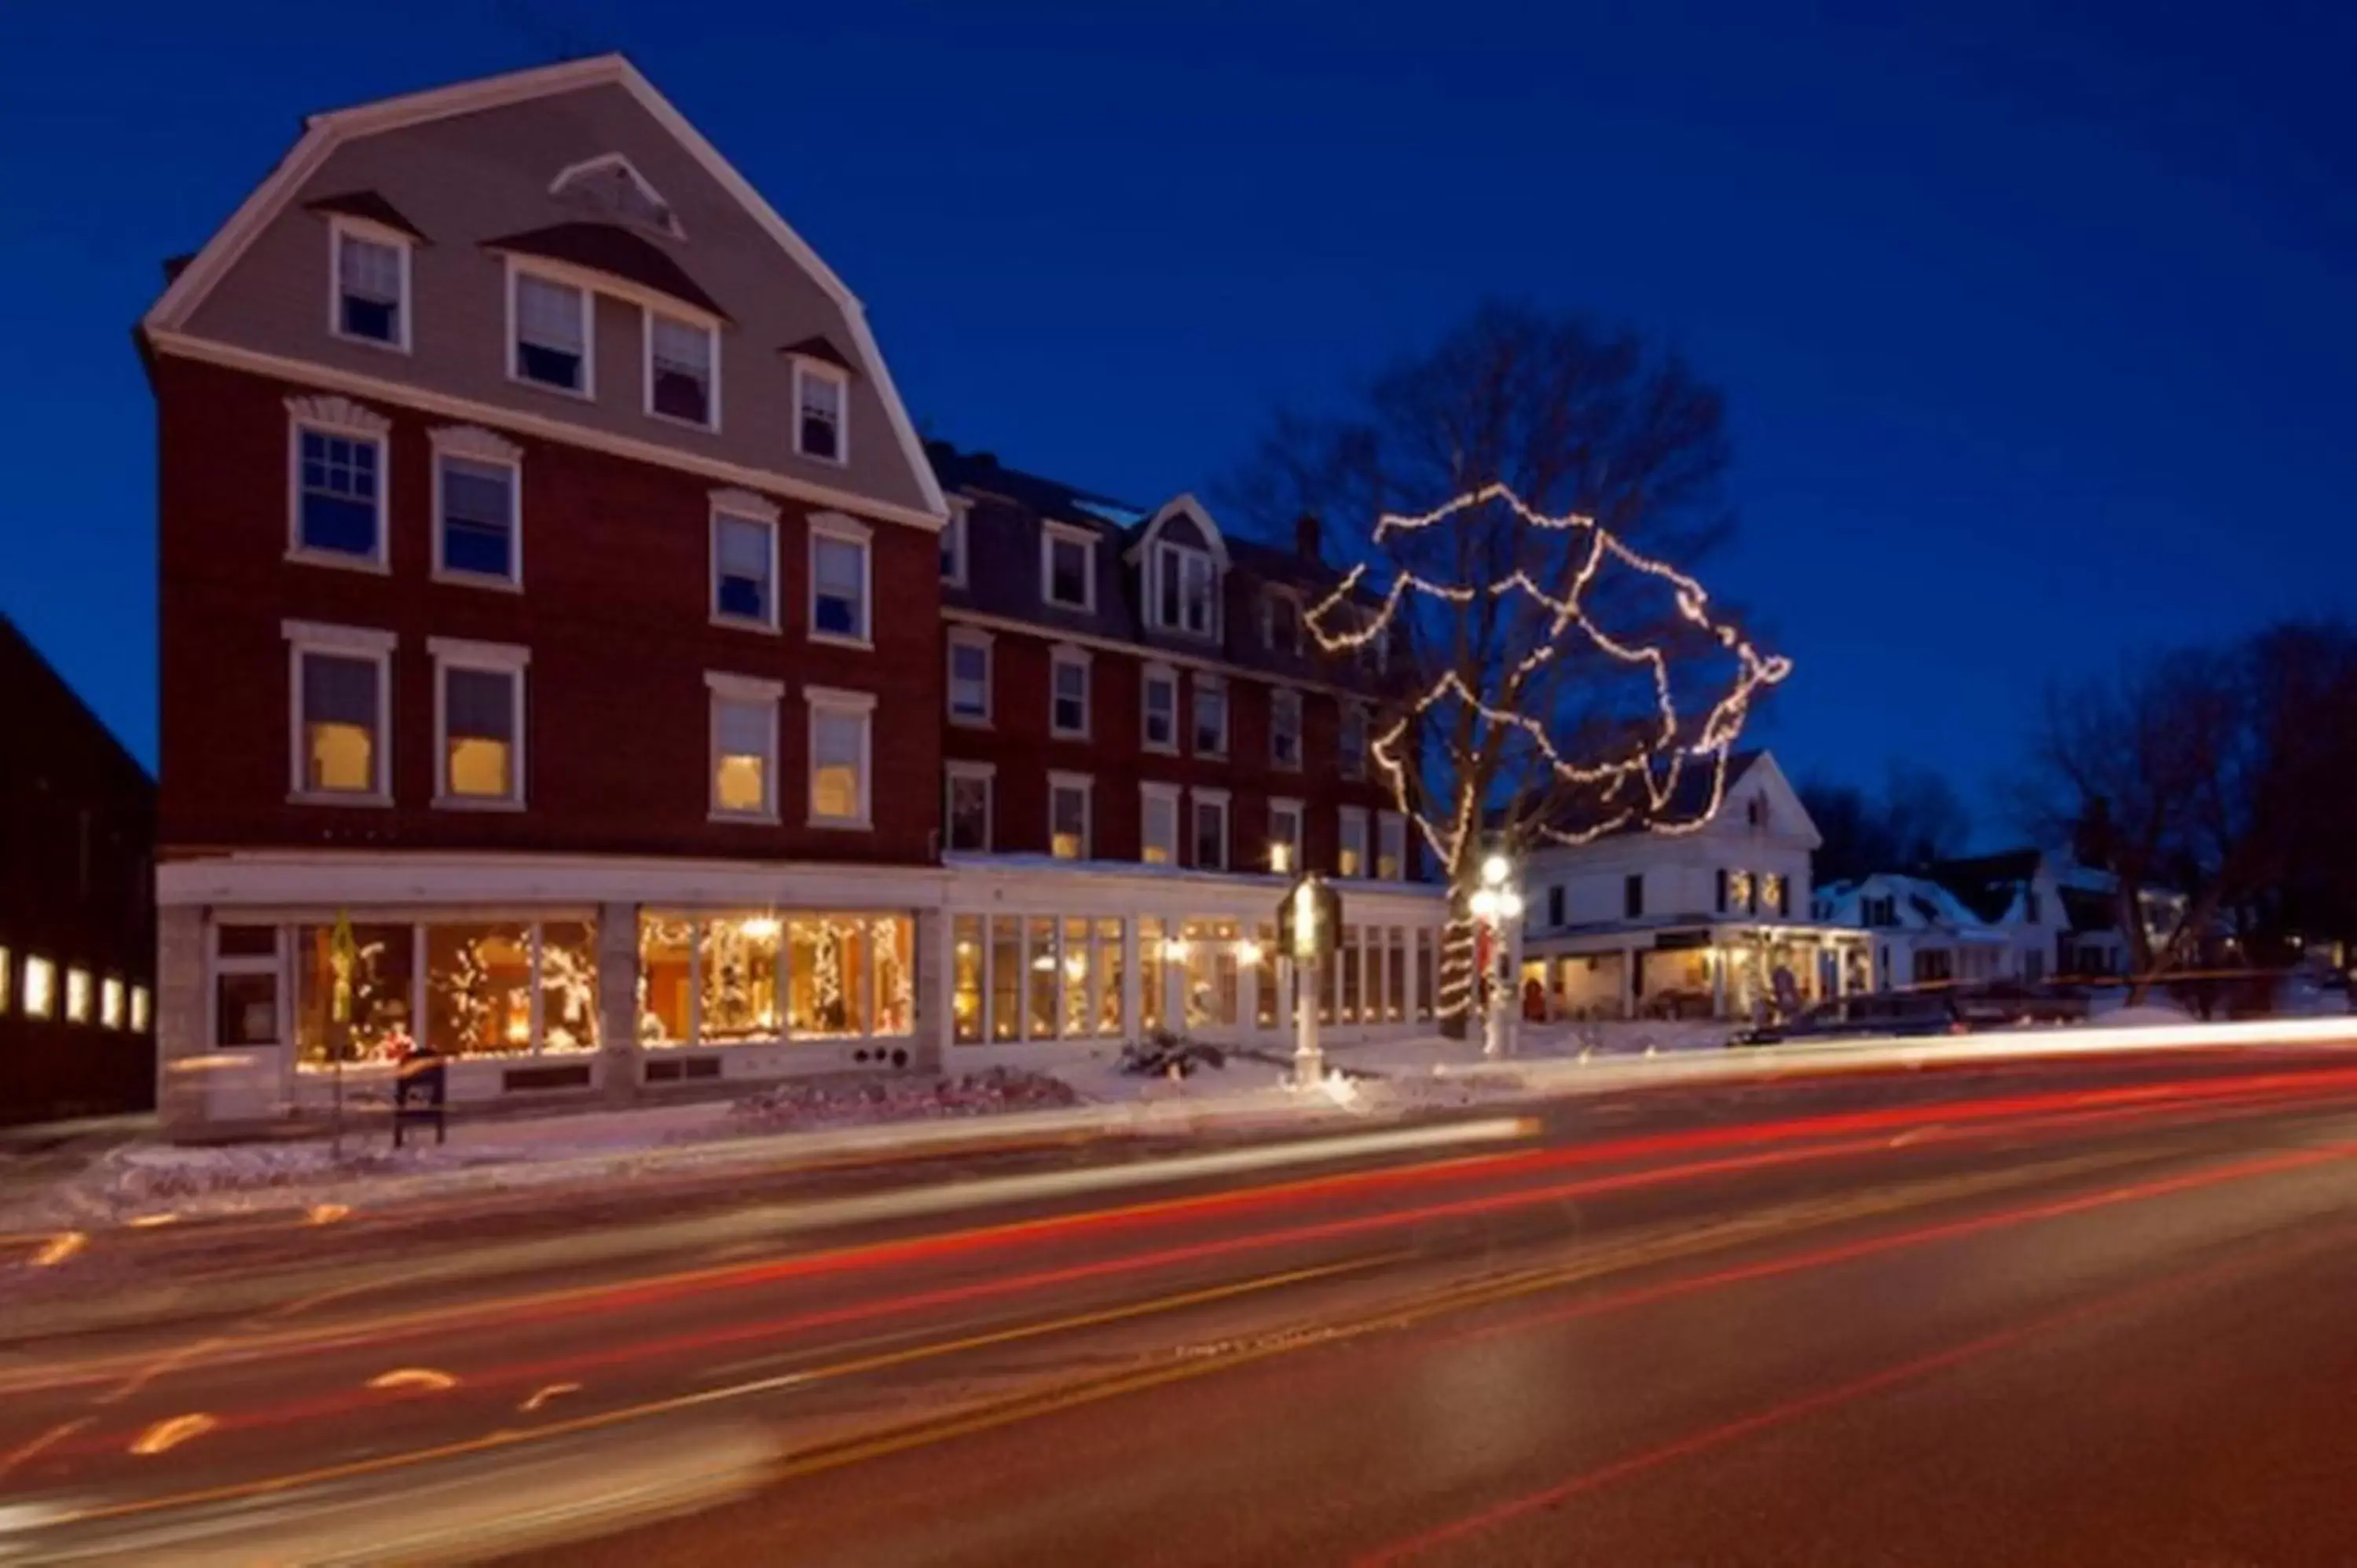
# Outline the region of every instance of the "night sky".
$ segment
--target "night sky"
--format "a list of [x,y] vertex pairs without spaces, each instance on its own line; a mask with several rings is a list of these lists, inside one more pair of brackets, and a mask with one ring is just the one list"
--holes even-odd
[[2277,615],[2348,610],[2357,591],[2357,8],[2334,4],[2040,9],[1974,0],[1938,20],[1879,20],[1882,6],[1394,5],[1329,5],[622,4],[618,0],[349,0],[338,5],[0,3],[0,346],[1,603],[150,764],[154,758],[153,422],[129,329],[160,287],[159,260],[199,244],[291,144],[299,113],[608,48],[625,49],[863,295],[909,407],[926,432],[1142,503],[1218,480],[1279,403],[1329,409],[1370,370],[1429,340],[1487,291],[1592,310],[1674,344],[1731,395],[1742,541],[1703,574],[1800,666],[1759,731],[1792,773],[1875,780],[1894,756],[1943,768],[1973,801],[2013,764],[2044,682],[2173,639],[2228,635]]

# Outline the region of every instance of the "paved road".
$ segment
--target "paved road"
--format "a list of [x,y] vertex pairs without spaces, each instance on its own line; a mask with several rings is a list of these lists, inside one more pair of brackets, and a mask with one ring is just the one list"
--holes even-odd
[[[676,1251],[477,1280],[433,1273],[436,1249],[412,1238],[420,1283],[296,1301],[126,1343],[48,1342],[0,1369],[0,1498],[43,1511],[0,1549],[203,1562],[302,1561],[288,1541],[369,1545],[350,1560],[427,1561],[512,1548],[515,1561],[554,1563],[2073,1563],[2230,1564],[2357,1561],[2357,1061],[2331,1052],[2040,1067],[1870,1083],[1794,1081],[1548,1112],[1523,1134],[1047,1196],[812,1234],[689,1235]],[[958,1173],[951,1191],[1037,1170]]]

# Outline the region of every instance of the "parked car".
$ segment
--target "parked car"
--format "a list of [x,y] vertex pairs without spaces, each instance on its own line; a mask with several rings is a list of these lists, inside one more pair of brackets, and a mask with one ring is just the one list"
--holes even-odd
[[2089,1015],[2088,993],[2077,986],[1999,980],[1957,988],[1954,993],[1968,1025],[1977,1027],[2083,1022]]
[[1953,992],[1943,990],[1854,995],[1817,1004],[1785,1021],[1740,1031],[1729,1038],[1729,1046],[1824,1042],[1850,1038],[1899,1036],[1907,1037],[1964,1033],[1971,1026]]

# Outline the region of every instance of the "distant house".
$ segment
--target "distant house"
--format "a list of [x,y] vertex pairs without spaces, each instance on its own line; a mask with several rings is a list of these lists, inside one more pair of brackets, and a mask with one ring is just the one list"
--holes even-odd
[[1712,809],[1713,769],[1690,765],[1659,819],[1665,823],[1701,822],[1693,832],[1633,831],[1612,833],[1588,843],[1536,850],[1527,867],[1523,979],[1525,993],[1536,983],[1549,1015],[1620,1017],[1655,1015],[1742,1016],[1776,1004],[1783,989],[1803,1004],[1867,986],[1865,933],[1813,918],[1811,855],[1820,843],[1818,831],[1770,755],[1750,750],[1728,757],[1722,797]]
[[1881,990],[1995,978],[2017,972],[2018,960],[2006,933],[1990,926],[1947,886],[1929,877],[1881,872],[1868,876],[1829,885],[1816,893],[1813,913],[1825,923],[1865,929],[1872,943],[1871,989]]
[[154,922],[150,882],[155,786],[146,773],[4,614],[0,616],[0,1125],[146,1110],[154,1104]]

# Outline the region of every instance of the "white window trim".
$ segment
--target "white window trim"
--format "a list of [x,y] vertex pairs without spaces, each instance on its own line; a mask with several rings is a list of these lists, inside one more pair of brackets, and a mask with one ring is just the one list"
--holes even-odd
[[968,521],[973,503],[963,497],[951,497],[947,499],[949,516],[943,526],[943,537],[952,543],[955,564],[954,572],[942,575],[942,585],[963,589],[970,585],[970,536]]
[[[392,806],[392,655],[397,644],[396,633],[376,629],[290,620],[282,622],[282,636],[288,644],[289,803],[385,808]],[[304,745],[302,660],[307,652],[371,660],[377,666],[377,708],[375,744],[372,748],[376,787],[367,792],[314,790],[308,788]]]
[[[874,649],[876,609],[873,593],[873,531],[856,521],[838,512],[819,512],[809,518],[806,565],[809,583],[807,636],[813,642],[866,650]],[[819,585],[816,560],[818,542],[824,538],[858,545],[861,558],[861,637],[851,637],[817,629]]]
[[[1305,768],[1307,699],[1299,690],[1291,687],[1280,686],[1272,688],[1270,701],[1269,744],[1269,765],[1275,769],[1287,772],[1301,772]],[[1293,757],[1289,762],[1277,756],[1278,711],[1289,699],[1293,719]]]
[[[221,1021],[219,976],[266,974],[274,978],[274,1033],[271,1040],[234,1049],[282,1046],[291,1038],[290,1017],[293,988],[284,964],[288,940],[285,928],[272,923],[273,947],[267,954],[225,955],[220,951],[221,922],[217,913],[209,923],[205,947],[210,967],[206,987],[204,1040],[208,1048],[219,1048]],[[250,923],[231,918],[229,924]]]
[[[1295,798],[1273,797],[1269,802],[1271,831],[1268,836],[1270,844],[1284,842],[1289,845],[1289,860],[1286,874],[1297,876],[1305,872],[1307,815],[1304,800]],[[1276,816],[1287,812],[1291,813],[1295,830],[1289,837],[1281,840],[1275,830]]]
[[[792,452],[806,460],[837,467],[847,467],[849,460],[850,375],[841,368],[799,356],[793,360],[793,377],[791,390]],[[802,447],[802,391],[805,379],[831,381],[839,387],[836,454],[831,457],[811,453]]]
[[1183,865],[1182,854],[1189,825],[1186,822],[1182,787],[1175,784],[1144,780],[1140,786],[1141,808],[1140,811],[1139,862],[1146,865],[1146,850],[1150,846],[1147,832],[1151,804],[1157,800],[1168,802],[1170,808],[1172,841],[1168,846],[1168,855],[1164,864],[1175,868]]
[[[468,811],[522,811],[526,803],[526,682],[531,653],[529,647],[435,637],[426,640],[434,663],[436,793],[432,803],[436,809]],[[511,677],[511,789],[505,797],[460,796],[449,789],[446,673],[458,669],[505,673]]]
[[[1216,759],[1226,759],[1230,756],[1232,729],[1232,685],[1223,677],[1198,671],[1190,681],[1188,724],[1189,748],[1196,755]],[[1217,746],[1214,749],[1201,746],[1199,715],[1201,694],[1207,688],[1218,691],[1220,720]]]
[[[804,686],[803,693],[807,709],[806,752],[811,777],[805,780],[811,800],[807,825],[816,828],[863,832],[873,828],[873,718],[878,702],[875,693],[817,686]],[[858,717],[861,721],[857,811],[854,818],[823,817],[816,811],[814,781],[817,764],[817,728],[821,714]]]
[[[596,313],[595,302],[599,289],[573,269],[531,262],[510,253],[506,258],[504,361],[507,378],[510,382],[557,396],[586,402],[596,402],[597,360],[595,338]],[[578,390],[564,388],[521,374],[518,303],[518,278],[526,275],[577,292],[582,329],[583,386]]]
[[1049,774],[1048,832],[1049,852],[1052,858],[1054,847],[1056,794],[1060,789],[1078,790],[1082,800],[1082,820],[1078,860],[1085,862],[1093,859],[1093,776],[1084,773],[1052,771]]
[[[780,508],[754,492],[734,489],[718,489],[711,492],[707,538],[708,566],[706,600],[709,624],[776,635],[781,632],[781,596],[780,591]],[[719,603],[720,567],[717,540],[722,517],[762,526],[768,535],[768,612],[765,618],[746,618],[722,612]]]
[[[952,627],[946,634],[944,671],[948,723],[963,727],[985,730],[992,727],[995,715],[995,665],[994,639],[990,633],[971,628]],[[956,706],[955,658],[961,648],[978,649],[983,656],[983,704],[980,715],[961,713]]]
[[[1139,700],[1141,748],[1147,753],[1172,756],[1180,755],[1182,725],[1189,721],[1183,713],[1180,700],[1181,687],[1176,668],[1166,664],[1149,662],[1142,667]],[[1147,713],[1146,686],[1156,679],[1167,682],[1171,690],[1170,717],[1171,736],[1167,743],[1155,742],[1146,729]]]
[[[1059,644],[1050,649],[1049,732],[1054,738],[1086,740],[1091,739],[1093,703],[1093,684],[1091,655],[1088,650],[1066,644]],[[1078,728],[1066,727],[1058,722],[1057,710],[1059,700],[1058,676],[1064,668],[1077,668],[1082,673],[1082,723]]]
[[[330,251],[328,275],[329,333],[334,338],[382,351],[408,355],[413,349],[414,288],[412,275],[413,237],[395,229],[350,215],[329,214]],[[395,343],[345,332],[341,307],[342,278],[340,257],[343,246],[350,238],[393,248],[398,255],[399,291],[395,315],[400,335]]]
[[[1090,529],[1052,520],[1043,520],[1040,547],[1040,596],[1043,607],[1092,614],[1096,607],[1095,585],[1097,534]],[[1056,598],[1052,593],[1054,545],[1060,542],[1080,545],[1083,552],[1082,600],[1078,605]]]
[[[944,782],[942,802],[942,846],[947,853],[988,854],[992,852],[995,822],[996,764],[948,758],[944,763]],[[962,780],[982,783],[984,792],[983,841],[978,850],[959,850],[951,848],[951,824],[955,783]]]
[[[1221,641],[1223,617],[1220,556],[1212,551],[1157,538],[1150,556],[1149,619],[1156,628],[1210,644]],[[1210,568],[1209,623],[1207,630],[1198,631],[1185,626],[1184,560],[1190,556],[1202,558]],[[1172,570],[1178,571],[1179,590],[1178,619],[1167,621],[1162,618],[1163,601],[1162,580]]]
[[[1372,875],[1372,863],[1369,814],[1364,807],[1344,806],[1338,809],[1338,835],[1336,846],[1336,875],[1364,879]],[[1342,866],[1342,853],[1351,846],[1354,836],[1351,830],[1355,826],[1356,843],[1359,853],[1359,865],[1356,871],[1345,871]]]
[[[648,417],[682,428],[716,434],[722,429],[722,338],[716,324],[694,313],[641,302],[642,411]],[[654,405],[653,330],[657,317],[704,332],[708,345],[708,421],[700,423],[659,412]]]
[[[1230,790],[1223,789],[1198,787],[1191,790],[1184,824],[1188,849],[1194,868],[1225,872],[1232,869],[1232,814]],[[1206,806],[1217,808],[1220,822],[1220,861],[1218,866],[1203,867],[1197,854],[1199,847],[1197,811]]]
[[[388,575],[390,532],[390,419],[339,395],[291,396],[285,401],[289,415],[286,560]],[[374,553],[367,558],[306,547],[301,532],[302,469],[302,436],[306,429],[339,438],[371,442],[377,450],[377,487]]]
[[[520,592],[522,586],[523,542],[522,521],[522,447],[495,434],[476,426],[447,426],[428,433],[432,454],[432,578],[441,583]],[[446,564],[443,506],[443,461],[449,456],[490,466],[502,466],[511,469],[510,506],[511,573],[503,576],[452,568]]]
[[[782,682],[719,671],[705,671],[705,680],[708,691],[706,772],[709,820],[719,822],[777,823],[780,820],[779,738],[778,708],[786,690]],[[727,809],[721,805],[718,793],[718,704],[724,701],[764,704],[768,718],[767,752],[764,759],[765,807],[752,811]]]

